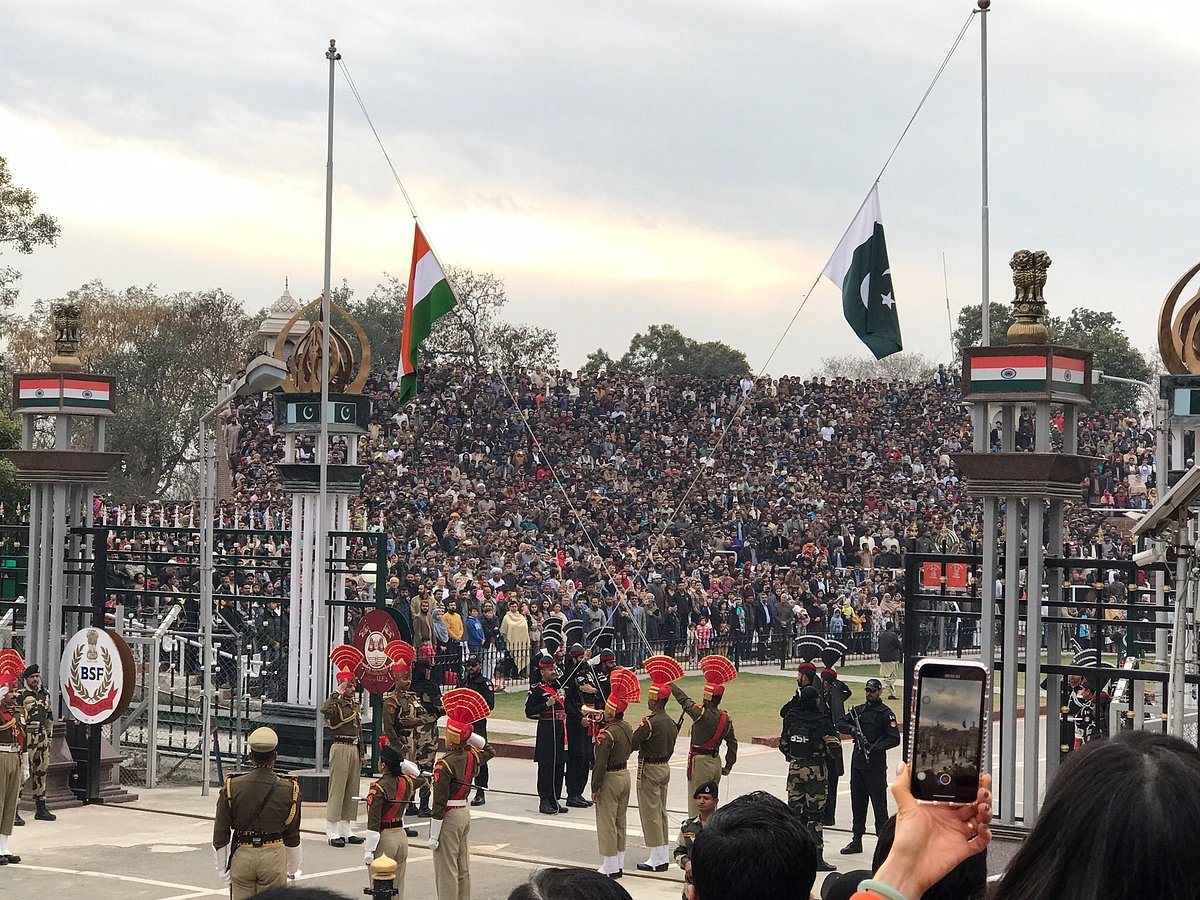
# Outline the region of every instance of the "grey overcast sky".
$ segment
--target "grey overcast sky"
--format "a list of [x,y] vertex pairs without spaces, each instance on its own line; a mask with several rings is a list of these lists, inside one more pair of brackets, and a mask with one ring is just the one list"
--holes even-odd
[[[510,318],[556,329],[565,365],[575,367],[598,345],[619,354],[634,332],[659,321],[742,348],[758,370],[836,244],[974,3],[964,0],[885,4],[866,0],[657,0],[653,2],[312,2],[30,3],[0,0],[6,50],[0,58],[0,147],[19,185],[34,189],[63,227],[58,247],[3,259],[23,270],[22,308],[98,277],[111,289],[153,282],[166,292],[221,286],[254,310],[277,298],[287,276],[298,299],[319,295],[322,269],[327,41],[334,37],[443,262],[493,272],[507,284]],[[1200,12],[1173,0],[996,1],[990,14],[992,297],[1011,299],[1007,259],[1018,247],[1045,248],[1055,260],[1045,293],[1055,313],[1083,304],[1116,312],[1139,348],[1151,348],[1159,303],[1175,279],[1200,257],[1195,215],[1200,167]],[[906,348],[950,359],[942,255],[953,309],[981,295],[979,36],[978,16],[881,182],[881,201]],[[334,275],[364,295],[389,271],[407,278],[412,229],[408,210],[339,72],[337,102]],[[773,373],[808,373],[828,354],[867,355],[841,317],[839,293],[822,281],[768,369]]]

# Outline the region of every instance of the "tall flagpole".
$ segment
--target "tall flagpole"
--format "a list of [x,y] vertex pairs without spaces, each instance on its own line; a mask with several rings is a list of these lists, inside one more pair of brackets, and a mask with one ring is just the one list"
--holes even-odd
[[[328,580],[326,566],[329,527],[327,510],[328,496],[329,388],[331,309],[332,223],[334,126],[334,95],[336,62],[341,58],[334,39],[330,39],[329,47],[325,55],[329,63],[326,201],[324,275],[321,311],[322,330],[321,349],[321,402],[320,435],[318,447],[319,487],[316,536],[317,546],[313,548],[316,561],[315,610],[316,631],[313,643],[315,694],[319,703],[323,703],[327,690],[328,656]],[[315,773],[323,773],[324,718],[318,708],[315,729]]]
[[981,20],[981,119],[982,123],[981,210],[982,260],[981,323],[982,327],[981,346],[990,347],[989,253],[988,142],[987,68],[987,15],[991,0],[976,0]]

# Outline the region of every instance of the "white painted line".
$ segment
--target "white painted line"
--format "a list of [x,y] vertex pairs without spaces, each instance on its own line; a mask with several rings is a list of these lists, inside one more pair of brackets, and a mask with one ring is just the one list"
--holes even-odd
[[[573,820],[568,819],[561,815],[556,815],[552,818],[548,816],[537,818],[505,814],[493,813],[477,810],[472,812],[472,817],[508,822],[522,823],[531,825],[580,831],[596,832],[596,828],[593,815],[588,822],[582,816]],[[626,832],[628,837],[642,838],[643,834],[638,827],[628,822]],[[581,810],[585,815],[587,811]]]
[[30,870],[79,876],[106,878],[127,882],[154,886],[175,888],[195,892],[205,892],[204,887],[168,882],[110,873],[86,870],[73,870],[64,868],[43,866],[21,863],[19,868]]

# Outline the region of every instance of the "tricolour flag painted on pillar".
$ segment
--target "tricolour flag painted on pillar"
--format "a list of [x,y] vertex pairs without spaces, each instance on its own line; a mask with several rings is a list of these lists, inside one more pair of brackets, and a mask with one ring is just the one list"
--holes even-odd
[[401,351],[397,374],[400,382],[400,402],[407,402],[415,396],[420,345],[429,335],[435,321],[456,306],[456,298],[439,263],[427,242],[418,223],[415,228],[412,262],[406,300],[401,342]]
[[878,188],[876,184],[821,274],[830,279],[842,292],[844,314],[847,321],[878,360],[903,349],[879,205]]

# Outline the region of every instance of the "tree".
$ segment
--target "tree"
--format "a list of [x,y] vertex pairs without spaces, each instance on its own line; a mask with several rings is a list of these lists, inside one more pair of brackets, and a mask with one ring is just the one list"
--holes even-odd
[[581,371],[591,374],[595,374],[606,371],[617,371],[617,363],[603,348],[598,348],[587,355]]
[[[0,250],[7,244],[19,253],[30,254],[37,245],[54,245],[60,233],[60,227],[53,216],[35,211],[38,196],[30,190],[14,186],[6,160],[0,156]],[[9,266],[0,266],[0,323],[4,322],[18,295],[17,281],[21,274]]]
[[[504,284],[491,273],[477,273],[469,269],[447,266],[445,272],[457,299],[456,307],[437,321],[421,349],[422,362],[454,363],[497,369],[524,368],[540,372],[558,368],[558,337],[553,331],[535,326],[505,322],[499,317],[507,301]],[[394,367],[398,361],[407,285],[396,276],[388,276],[364,303],[352,305],[351,311],[371,340],[374,357],[385,366]]]
[[684,335],[674,324],[651,325],[644,333],[638,332],[631,338],[628,350],[619,360],[613,360],[605,350],[598,349],[589,354],[584,366],[584,371],[595,372],[602,368],[642,375],[694,375],[706,378],[719,379],[738,376],[749,372],[749,365],[745,353],[719,341],[699,342]]
[[[108,448],[125,456],[124,466],[111,483],[114,494],[121,499],[138,500],[183,492],[199,417],[216,402],[218,387],[236,374],[250,354],[258,319],[247,314],[240,303],[220,289],[160,296],[154,287],[130,288],[117,294],[95,280],[68,294],[65,299],[78,303],[83,314],[83,344],[80,355],[86,369],[116,376],[116,413],[107,425]],[[36,371],[44,367],[52,347],[52,328],[44,304],[39,304],[34,314],[19,322],[11,340],[19,352],[19,368]]]
[[[982,304],[966,304],[960,310],[953,336],[956,353],[960,355],[965,348],[979,346],[982,333]],[[990,317],[989,328],[991,335],[991,345],[998,346],[1007,343],[1007,331],[1014,320],[1011,306],[1004,303],[990,303],[989,309]]]
[[[27,502],[28,490],[20,483],[15,465],[5,457],[0,456],[0,503],[4,508],[5,518],[15,521],[15,508],[18,503]],[[12,418],[0,410],[0,450],[14,449],[20,446],[21,436],[21,426]]]
[[815,374],[831,378],[848,378],[854,380],[866,380],[905,381],[912,383],[926,382],[932,379],[937,364],[923,354],[910,352],[901,352],[878,359],[848,355],[822,358],[819,369]]

